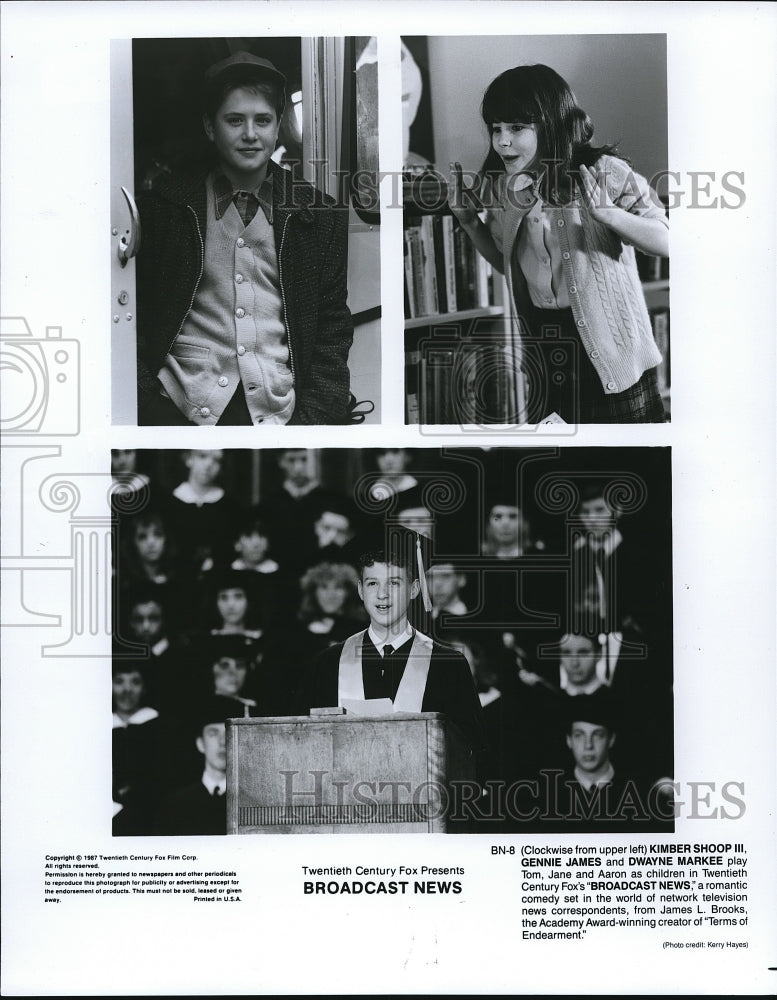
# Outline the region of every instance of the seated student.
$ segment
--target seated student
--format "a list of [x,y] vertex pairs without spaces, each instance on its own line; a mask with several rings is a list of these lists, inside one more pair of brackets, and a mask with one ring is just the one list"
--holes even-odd
[[262,637],[262,629],[258,627],[260,620],[260,610],[255,605],[254,580],[250,574],[242,570],[231,570],[226,572],[216,574],[207,580],[207,590],[213,601],[212,609],[215,613],[212,618],[214,626],[210,631],[210,635],[224,635],[237,634],[255,642]]
[[401,448],[378,448],[371,453],[380,476],[370,487],[369,493],[371,500],[384,501],[392,496],[400,498],[405,506],[417,506],[422,502],[418,480],[407,471],[412,463],[413,455],[412,450]]
[[211,696],[198,704],[193,725],[196,749],[202,757],[202,772],[200,778],[174,790],[167,796],[158,813],[155,833],[162,835],[222,835],[226,833],[226,719],[244,717],[247,713],[244,705],[231,697]]
[[236,557],[231,564],[232,570],[242,570],[265,575],[274,575],[278,573],[280,567],[277,561],[269,556],[270,544],[269,533],[264,523],[257,516],[248,516],[238,525],[234,546]]
[[113,835],[141,835],[151,833],[151,822],[159,792],[158,771],[161,743],[159,713],[149,705],[146,697],[145,662],[133,660],[117,660],[112,665],[112,702],[113,714],[112,737],[113,805]]
[[164,517],[157,511],[143,511],[132,518],[126,525],[126,538],[119,573],[119,583],[124,588],[137,583],[155,584],[161,587],[170,583],[177,573],[170,540]]
[[288,625],[293,619],[292,606],[296,603],[297,585],[294,574],[286,563],[285,554],[280,552],[276,559],[270,532],[264,521],[254,513],[249,513],[239,521],[233,532],[233,556],[230,565],[231,572],[244,576],[247,587],[250,591],[249,601],[253,606],[256,626],[265,629],[275,623]]
[[641,634],[645,641],[655,643],[666,630],[666,609],[671,606],[667,597],[671,583],[668,551],[653,544],[648,547],[637,538],[625,537],[621,530],[621,515],[616,505],[609,500],[606,481],[595,481],[584,486],[575,516],[579,528],[573,549],[573,576],[577,591],[576,598],[588,613],[587,626],[605,634],[628,631]]
[[128,594],[125,601],[127,617],[127,636],[133,642],[145,645],[148,650],[146,659],[147,673],[147,696],[151,705],[157,709],[168,706],[179,679],[179,673],[184,650],[181,643],[172,640],[168,630],[163,598],[155,589],[139,588]]
[[111,466],[112,484],[110,496],[113,516],[120,518],[125,511],[144,499],[148,502],[151,495],[151,485],[149,476],[136,470],[137,458],[137,452],[133,449],[111,449]]
[[[542,785],[549,794],[545,802],[547,817],[555,830],[568,832],[632,832],[672,828],[673,824],[662,789],[662,782],[667,781],[654,774],[648,781],[627,772],[612,757],[618,732],[622,725],[615,705],[603,694],[570,698],[565,703],[566,732],[565,741],[571,757],[570,763],[557,783],[558,773],[546,772]],[[555,792],[548,792],[552,784]]]
[[408,620],[409,604],[420,592],[419,573],[414,551],[402,543],[370,551],[360,557],[359,595],[369,618],[369,627],[321,653],[305,674],[300,691],[300,711],[379,699],[395,711],[444,713],[459,729],[474,751],[480,751],[484,742],[482,714],[468,663],[460,652],[431,640],[411,626]]
[[265,522],[272,535],[274,550],[282,554],[284,569],[288,565],[295,569],[304,569],[304,563],[309,551],[315,547],[314,525],[331,494],[320,484],[315,471],[315,453],[307,448],[283,449],[278,453],[277,466],[283,477],[282,485],[263,496],[258,506],[258,514]]
[[469,610],[461,595],[466,583],[465,575],[457,571],[454,562],[441,560],[434,563],[427,571],[426,575],[432,606],[432,617],[436,622],[440,617],[453,616],[458,617],[467,614]]
[[304,628],[308,656],[304,657],[304,662],[309,662],[311,656],[336,642],[343,641],[361,626],[365,620],[364,610],[358,596],[358,574],[351,565],[340,563],[321,563],[309,569],[301,580],[302,598],[297,617]]
[[191,687],[194,702],[201,696],[214,694],[232,697],[247,705],[254,716],[271,716],[291,714],[299,672],[298,661],[291,659],[289,654],[295,648],[278,633],[269,644],[249,642],[243,634],[211,635],[202,644]]
[[544,550],[544,544],[541,540],[532,538],[530,526],[520,507],[509,497],[498,496],[494,498],[487,511],[484,538],[481,549],[482,555],[503,559],[517,558],[527,554]]
[[529,687],[538,686],[556,693],[562,693],[572,696],[592,694],[604,686],[604,682],[599,669],[602,658],[602,649],[598,637],[584,634],[565,633],[558,643],[558,664],[548,670],[536,670],[520,669],[516,676],[520,683]]
[[266,644],[265,632],[256,603],[253,587],[253,575],[243,571],[231,570],[216,574],[205,583],[206,600],[205,624],[212,624],[205,635],[193,633],[190,638],[191,645],[198,648],[194,659],[203,662],[206,675],[210,678],[210,673],[217,655],[214,651],[219,649],[229,640],[231,649],[240,650],[240,657],[252,668],[262,662]]
[[308,554],[307,561],[308,566],[324,562],[349,564],[356,566],[361,548],[361,544],[357,531],[357,513],[353,505],[349,500],[332,496],[323,504],[319,515],[314,524],[315,546]]
[[348,356],[353,337],[353,324],[347,304],[348,214],[320,192],[272,161],[285,104],[285,78],[268,60],[239,51],[209,67],[205,75],[203,126],[215,154],[213,167],[163,179],[138,200],[144,242],[138,256],[138,405],[140,424],[340,424],[346,420],[349,402]]
[[232,540],[231,536],[232,526],[242,515],[241,505],[232,498],[218,482],[223,462],[223,450],[185,450],[180,455],[187,472],[186,478],[173,491],[170,503],[170,522],[175,531],[178,548],[182,555],[187,571],[195,578],[208,571],[216,564],[224,562],[231,551]]

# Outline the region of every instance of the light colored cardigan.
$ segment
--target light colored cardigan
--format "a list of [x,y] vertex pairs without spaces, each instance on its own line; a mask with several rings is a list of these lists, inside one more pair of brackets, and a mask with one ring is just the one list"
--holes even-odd
[[[661,355],[655,344],[632,246],[624,243],[612,229],[595,221],[578,198],[554,212],[563,263],[563,272],[570,304],[581,343],[597,373],[607,395],[622,392],[635,384],[645,371],[660,363]],[[514,254],[520,225],[534,203],[529,191],[524,196],[488,208],[486,223],[504,259],[504,268],[519,334],[533,311],[527,285]],[[611,156],[602,156],[595,164],[595,173],[604,174],[607,190],[614,204],[634,214],[660,219],[668,226],[666,214],[644,177],[634,172],[626,162]]]

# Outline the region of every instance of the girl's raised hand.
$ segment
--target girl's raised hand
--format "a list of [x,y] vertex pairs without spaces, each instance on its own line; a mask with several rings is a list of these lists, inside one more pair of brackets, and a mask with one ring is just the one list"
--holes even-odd
[[450,164],[451,178],[448,188],[448,204],[452,213],[462,225],[471,224],[479,217],[471,197],[467,193],[464,185],[462,167],[458,161]]
[[579,166],[580,183],[583,203],[593,218],[604,225],[612,225],[615,216],[619,214],[621,210],[613,203],[607,191],[604,179],[584,165]]

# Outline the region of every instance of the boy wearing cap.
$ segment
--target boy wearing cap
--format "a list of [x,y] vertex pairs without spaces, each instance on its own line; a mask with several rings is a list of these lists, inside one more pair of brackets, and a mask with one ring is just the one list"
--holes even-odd
[[354,330],[347,304],[347,212],[321,193],[271,161],[285,104],[285,78],[269,61],[241,51],[212,66],[206,73],[203,126],[216,154],[215,168],[189,176],[167,177],[139,200],[143,242],[138,258],[138,411],[140,424],[335,424],[344,422],[349,398],[348,356]]
[[196,710],[195,745],[203,760],[203,771],[199,780],[178,788],[170,794],[159,812],[156,833],[163,835],[214,835],[226,833],[226,719],[243,717],[247,712],[244,704],[234,698],[214,695],[201,703]]
[[615,744],[617,730],[623,727],[616,704],[604,695],[598,693],[567,699],[565,716],[567,721],[566,744],[572,756],[572,769],[565,774],[557,791],[553,818],[559,823],[559,829],[578,832],[657,830],[671,826],[671,814],[661,793],[661,784],[669,780],[649,773],[651,769],[647,761],[643,761],[644,769],[623,775],[623,769],[611,761],[611,752]]
[[408,620],[409,604],[421,590],[419,572],[412,556],[400,547],[369,551],[360,558],[358,592],[370,620],[369,628],[325,650],[307,672],[300,691],[300,704],[302,712],[317,707],[342,706],[377,699],[385,702],[389,712],[443,712],[461,731],[474,751],[480,751],[484,742],[481,709],[468,663],[460,652],[434,641],[411,626]]

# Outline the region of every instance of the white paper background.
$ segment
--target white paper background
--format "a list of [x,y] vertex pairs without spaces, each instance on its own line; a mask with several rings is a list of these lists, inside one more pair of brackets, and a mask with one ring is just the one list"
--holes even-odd
[[[740,210],[678,208],[672,212],[672,425],[584,429],[570,445],[672,445],[674,476],[676,778],[682,781],[744,781],[747,813],[738,823],[679,819],[676,838],[687,842],[744,841],[749,850],[751,912],[747,952],[662,952],[657,933],[615,932],[584,942],[520,942],[517,861],[490,857],[491,838],[291,837],[177,841],[173,852],[196,854],[203,869],[236,868],[247,900],[216,913],[181,897],[167,899],[81,898],[43,906],[42,867],[45,853],[169,853],[171,841],[112,841],[108,835],[110,774],[108,643],[96,635],[87,658],[43,658],[40,646],[67,638],[62,629],[5,628],[3,639],[3,993],[16,994],[307,992],[774,992],[775,947],[774,554],[775,201],[777,101],[774,74],[777,9],[769,4],[637,4],[384,3],[250,3],[3,3],[2,12],[2,315],[25,316],[37,338],[52,324],[81,343],[81,434],[53,441],[62,451],[39,474],[108,473],[110,447],[258,446],[254,429],[111,429],[109,421],[109,39],[142,35],[378,34],[381,46],[381,167],[399,167],[399,34],[666,32],[668,37],[669,167],[678,171],[744,171],[747,200]],[[281,428],[260,445],[344,446],[458,443],[401,426],[401,212],[383,213],[383,427],[347,429]],[[311,898],[302,896],[302,865],[409,864],[464,865],[466,892],[455,898]],[[64,554],[36,493],[23,495],[24,527],[19,518],[20,487],[10,446],[26,442],[5,438],[4,443],[4,553],[14,552],[15,532],[28,532],[26,555]],[[30,575],[29,605],[67,617],[70,594],[65,563]],[[82,480],[82,513],[99,506],[102,479]],[[535,444],[535,440],[498,438],[497,444]]]

